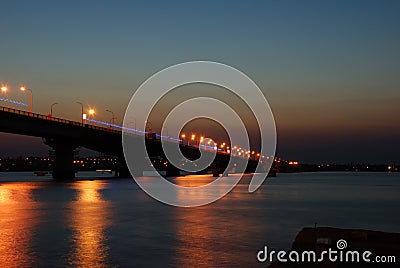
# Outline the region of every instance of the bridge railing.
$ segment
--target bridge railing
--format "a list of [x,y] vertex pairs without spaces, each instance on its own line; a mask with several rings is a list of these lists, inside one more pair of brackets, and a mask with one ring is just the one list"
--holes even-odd
[[46,120],[51,121],[58,122],[66,124],[79,126],[97,130],[108,132],[112,132],[117,134],[121,134],[121,131],[115,130],[110,128],[106,128],[92,125],[78,122],[59,118],[35,113],[31,113],[29,112],[11,108],[0,106],[0,111],[2,111],[17,114]]

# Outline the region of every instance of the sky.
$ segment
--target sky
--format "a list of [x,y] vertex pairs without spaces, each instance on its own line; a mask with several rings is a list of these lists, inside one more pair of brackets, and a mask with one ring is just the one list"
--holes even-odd
[[[52,103],[59,102],[54,108],[54,116],[80,121],[80,107],[76,101],[95,107],[97,119],[109,120],[110,114],[104,110],[112,110],[121,122],[129,100],[136,88],[150,76],[166,67],[183,62],[197,60],[210,60],[230,65],[245,73],[257,83],[267,99],[274,114],[278,137],[278,156],[309,163],[387,163],[400,162],[400,27],[400,1],[363,1],[354,1],[110,1],[0,1],[0,81],[7,84],[10,90],[5,97],[29,103],[28,95],[17,91],[19,83],[29,86],[34,92],[34,112],[48,114]],[[31,155],[46,154],[48,149],[40,139],[0,133],[0,156]],[[0,105],[21,109],[27,109],[1,101]]]

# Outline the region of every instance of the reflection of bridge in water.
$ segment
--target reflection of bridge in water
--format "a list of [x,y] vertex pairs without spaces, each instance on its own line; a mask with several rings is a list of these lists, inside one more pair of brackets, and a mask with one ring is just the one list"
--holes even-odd
[[[122,144],[122,131],[79,122],[56,118],[43,115],[4,107],[0,107],[0,132],[24,135],[43,138],[44,143],[51,147],[54,151],[53,177],[56,179],[72,179],[75,175],[73,164],[74,152],[76,148],[81,147],[118,157],[118,164],[115,171],[121,176],[130,176],[129,172],[124,159]],[[236,161],[240,162],[247,161],[246,173],[254,171],[260,158],[259,157],[247,158],[233,156],[226,152],[217,150],[213,163],[206,169],[199,172],[204,173],[213,168],[214,175],[221,173],[227,166],[230,158],[233,157]],[[151,133],[146,133],[146,148],[150,158],[161,158],[166,159],[163,151],[159,134]],[[200,154],[198,147],[185,144],[180,142],[179,146],[184,156],[191,160],[199,158]],[[174,176],[179,175],[179,169],[170,163],[166,166],[167,176]],[[141,139],[140,134],[133,134],[132,136],[135,141],[135,135],[138,143]],[[142,175],[142,170],[138,170],[134,175]],[[175,139],[168,142],[176,144],[179,140]]]

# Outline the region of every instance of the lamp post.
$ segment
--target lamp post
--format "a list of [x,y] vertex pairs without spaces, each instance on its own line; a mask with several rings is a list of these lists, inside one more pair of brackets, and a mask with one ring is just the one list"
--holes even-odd
[[83,117],[84,113],[84,105],[80,102],[75,102],[80,105],[81,105],[81,115],[82,125],[84,122],[84,115]]
[[111,129],[112,129],[115,123],[115,117],[114,113],[110,110],[105,110],[108,112],[112,114],[111,125],[112,123]]
[[191,139],[192,143],[191,141],[193,147],[195,144],[195,139],[196,135],[194,134],[191,135]]
[[146,132],[148,133],[144,135],[147,136],[147,138],[152,138],[152,123],[148,120],[146,121],[145,130],[145,134]]
[[134,128],[136,131],[136,118],[134,116],[133,118],[134,122],[133,120],[134,124]]
[[32,90],[24,86],[21,86],[20,89],[22,92],[29,91],[30,93],[30,114],[32,114],[33,106],[32,108],[33,104],[33,94]]
[[51,105],[50,117],[52,118],[53,114],[53,107],[59,103],[56,102]]
[[[181,134],[182,145],[183,143],[184,145],[184,141],[186,137],[186,134]],[[188,145],[189,145],[189,144],[188,143]]]
[[2,85],[1,90],[2,93],[6,93],[8,90],[9,89],[5,86],[3,86]]

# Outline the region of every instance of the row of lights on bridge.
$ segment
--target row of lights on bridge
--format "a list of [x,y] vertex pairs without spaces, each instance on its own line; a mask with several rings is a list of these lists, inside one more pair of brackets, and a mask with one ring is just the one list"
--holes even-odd
[[[246,155],[250,157],[265,158],[265,156],[261,156],[261,154],[251,150],[247,150],[237,146],[233,146],[233,148],[229,147],[225,142],[222,142],[218,148],[218,143],[214,142],[213,147],[214,145],[214,150],[221,150],[227,153],[231,153],[231,152],[239,156],[246,156]],[[197,140],[196,138],[196,134],[192,134],[191,133],[190,138],[186,139],[187,135],[183,133],[181,136],[182,141],[187,143],[188,146],[195,143],[199,142],[200,143],[204,142],[204,136],[200,136]],[[211,140],[207,141],[207,145],[211,146]]]

